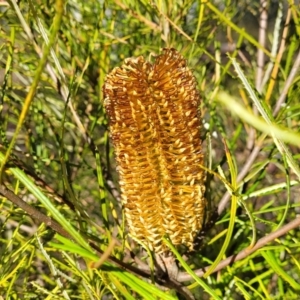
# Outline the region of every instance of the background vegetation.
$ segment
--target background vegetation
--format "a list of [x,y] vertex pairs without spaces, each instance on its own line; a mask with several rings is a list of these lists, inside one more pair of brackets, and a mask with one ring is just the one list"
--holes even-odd
[[[300,51],[299,2],[295,0],[273,1],[159,1],[125,1],[1,0],[0,5],[0,108],[1,151],[0,248],[0,299],[193,299],[297,299],[300,292],[300,232],[299,169]],[[202,97],[202,105],[204,150],[207,160],[207,198],[210,204],[207,214],[207,223],[196,242],[195,251],[190,253],[183,249],[180,255],[173,249],[180,262],[180,271],[177,281],[156,275],[151,259],[138,243],[127,236],[121,206],[112,148],[109,143],[107,120],[102,106],[103,98],[101,90],[106,74],[128,57],[142,55],[151,59],[163,47],[174,47],[185,56],[197,79]]]

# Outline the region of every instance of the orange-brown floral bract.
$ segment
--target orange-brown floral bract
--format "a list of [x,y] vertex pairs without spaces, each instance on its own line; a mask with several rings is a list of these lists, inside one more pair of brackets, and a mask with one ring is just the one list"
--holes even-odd
[[164,49],[163,54],[156,57],[153,65],[146,61],[141,57],[126,59],[123,65],[114,69],[107,77],[103,89],[105,97],[105,106],[110,125],[110,133],[114,147],[121,187],[122,199],[129,228],[131,234],[157,253],[163,253],[168,250],[162,242],[162,236],[168,235],[174,245],[185,245],[192,249],[194,239],[202,226],[206,202],[204,196],[204,171],[200,167],[203,163],[200,134],[201,121],[198,108],[200,100],[194,76],[187,66],[186,61],[175,49]]

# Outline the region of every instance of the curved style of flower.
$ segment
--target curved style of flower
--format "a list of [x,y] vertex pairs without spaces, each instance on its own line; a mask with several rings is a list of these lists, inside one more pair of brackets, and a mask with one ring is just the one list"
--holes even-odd
[[157,253],[165,253],[169,250],[162,242],[162,236],[167,235],[175,246],[183,244],[192,249],[194,239],[202,226],[206,202],[204,195],[205,188],[204,184],[205,174],[201,166],[203,162],[200,134],[201,120],[198,108],[200,100],[199,94],[196,88],[196,81],[185,60],[180,53],[173,49],[163,49],[163,53],[156,57],[154,64],[145,61],[143,57],[127,58],[122,66],[116,68],[107,76],[103,89],[105,98],[104,102],[110,125],[110,133],[114,147],[120,181],[122,200],[129,229],[131,234]]

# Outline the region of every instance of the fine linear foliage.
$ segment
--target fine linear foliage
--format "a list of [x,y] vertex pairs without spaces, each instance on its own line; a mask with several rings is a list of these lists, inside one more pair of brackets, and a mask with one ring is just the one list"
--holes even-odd
[[186,245],[192,250],[194,238],[201,228],[205,209],[204,186],[203,155],[201,151],[200,129],[201,123],[199,113],[200,96],[196,88],[196,82],[191,72],[186,65],[186,60],[174,49],[164,49],[162,54],[156,57],[153,66],[142,57],[126,59],[121,68],[117,67],[108,75],[103,89],[105,97],[105,107],[109,117],[111,136],[114,144],[123,202],[127,221],[132,235],[143,242],[158,253],[168,251],[162,242],[162,237],[167,234],[174,245]]

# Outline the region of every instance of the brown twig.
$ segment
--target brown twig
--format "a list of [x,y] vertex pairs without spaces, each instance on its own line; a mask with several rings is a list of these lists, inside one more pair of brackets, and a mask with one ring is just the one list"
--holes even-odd
[[[282,59],[284,51],[285,51],[288,33],[290,21],[291,19],[291,9],[289,8],[287,12],[286,20],[285,23],[282,35],[280,46],[277,54],[275,59],[275,63],[271,74],[270,80],[266,94],[265,99],[266,103],[269,103],[276,81],[280,68],[280,63]],[[274,116],[278,113],[275,113]]]
[[256,83],[255,85],[258,92],[260,93],[262,88],[262,83],[263,75],[264,71],[263,70],[265,61],[263,48],[265,48],[266,40],[267,25],[268,17],[267,5],[268,1],[264,0],[260,0],[260,10],[259,31],[259,44],[260,44],[262,48],[258,48],[257,53],[257,66],[256,79]]
[[[34,220],[39,224],[43,223],[50,228],[59,234],[71,240],[73,240],[72,236],[58,223],[56,221],[42,213],[35,208],[28,204],[4,185],[0,185],[0,194],[7,199],[23,210]],[[105,260],[124,270],[147,279],[150,279],[151,276],[150,271],[142,270],[136,267],[129,264],[123,262],[110,255],[106,255]],[[157,283],[166,287],[175,289],[187,299],[193,299],[190,293],[183,288],[180,283],[174,280],[170,279],[163,280],[157,277],[155,279]],[[101,256],[101,263],[103,263],[102,257],[105,253],[97,245],[90,241],[89,243],[92,248]]]
[[284,102],[289,89],[292,84],[294,79],[298,72],[300,67],[300,51],[299,51],[289,75],[286,81],[282,91],[279,97],[274,110],[273,113],[274,116],[277,115],[280,110],[281,107]]
[[[255,85],[256,89],[260,94],[262,90],[262,81],[264,72],[265,56],[263,49],[265,48],[266,44],[266,34],[267,30],[268,14],[267,7],[268,1],[264,0],[260,0],[260,9],[259,30],[259,34],[258,36],[261,47],[257,49],[257,63],[256,76]],[[249,129],[247,143],[247,151],[251,151],[255,145],[256,131],[255,127],[250,127]],[[254,106],[253,109],[254,114],[257,115],[258,111],[256,106]]]
[[[218,265],[214,270],[214,273],[237,261],[241,260],[250,255],[267,244],[268,243],[273,241],[283,235],[288,233],[291,230],[296,228],[300,226],[300,217],[297,217],[296,219],[285,225],[279,229],[260,239],[257,242],[253,248],[247,248],[235,255],[233,255],[221,261]],[[189,274],[185,273],[179,273],[177,279],[179,282],[183,282],[191,280],[193,278]],[[202,277],[209,268],[210,266],[195,271],[197,276]]]
[[[39,224],[43,223],[50,228],[62,236],[68,239],[73,240],[72,236],[57,222],[50,217],[47,216],[32,206],[28,204],[13,192],[4,185],[0,185],[0,194],[6,198],[17,206],[22,209],[34,220]],[[109,256],[106,260],[116,265],[121,268],[146,278],[150,278],[150,273],[142,271],[141,270],[123,262],[111,256]],[[95,250],[102,256],[104,252],[92,242],[90,242],[90,246]]]
[[43,223],[47,226],[51,228],[58,233],[63,236],[67,238],[72,239],[72,238],[66,230],[62,228],[62,226],[54,220],[39,211],[32,206],[28,204],[10,190],[4,185],[0,185],[0,194],[22,209],[27,212],[30,217],[40,224]]

